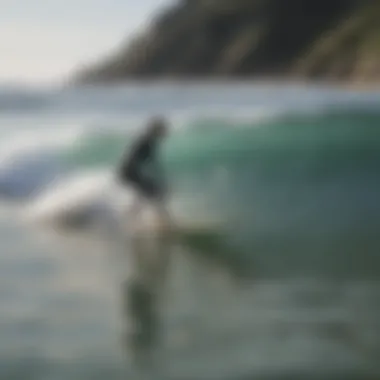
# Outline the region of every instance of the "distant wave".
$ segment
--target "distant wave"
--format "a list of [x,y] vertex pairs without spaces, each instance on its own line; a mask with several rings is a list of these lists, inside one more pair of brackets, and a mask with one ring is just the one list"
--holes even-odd
[[307,88],[292,86],[262,86],[230,85],[221,91],[217,85],[206,85],[196,87],[188,86],[168,85],[124,86],[104,88],[94,86],[88,87],[76,87],[57,89],[30,88],[19,86],[0,86],[0,112],[21,113],[42,110],[47,112],[80,113],[92,112],[96,111],[110,115],[114,114],[146,116],[153,113],[163,113],[175,118],[188,117],[189,115],[212,116],[260,118],[291,112],[322,112],[332,106],[349,109],[353,106],[378,108],[379,96],[376,92],[359,92],[328,89],[323,87]]
[[6,112],[4,111],[13,112],[29,112],[35,110],[39,110],[48,107],[50,103],[48,94],[44,94],[39,91],[28,90],[20,88],[12,88],[0,87],[0,112]]
[[69,147],[78,135],[77,131],[64,130],[60,131],[26,131],[20,132],[3,139],[0,145],[0,196],[9,200],[26,199],[35,196],[53,181],[67,172],[68,168],[65,164],[62,158],[65,148]]

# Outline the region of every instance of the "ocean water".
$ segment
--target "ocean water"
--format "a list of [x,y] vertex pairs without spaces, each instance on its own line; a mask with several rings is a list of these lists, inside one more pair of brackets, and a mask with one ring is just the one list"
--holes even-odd
[[[380,91],[338,89],[330,87],[268,84],[232,85],[182,85],[178,84],[134,85],[105,88],[50,89],[0,88],[0,238],[2,249],[0,253],[0,379],[122,379],[141,375],[138,364],[151,379],[378,379],[380,350]],[[217,221],[221,226],[180,240],[149,238],[137,242],[114,230],[115,215],[129,205],[129,194],[114,185],[111,175],[122,154],[147,119],[154,114],[164,114],[171,122],[172,132],[160,151],[170,185],[170,208],[176,220],[201,226]]]

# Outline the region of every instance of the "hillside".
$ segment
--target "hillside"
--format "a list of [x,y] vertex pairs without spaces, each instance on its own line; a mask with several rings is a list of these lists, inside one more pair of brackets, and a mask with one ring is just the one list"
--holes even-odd
[[156,18],[150,28],[122,46],[118,53],[91,67],[83,68],[75,77],[81,82],[111,82],[132,79],[173,78],[220,78],[275,77],[371,81],[380,80],[380,2],[360,0],[214,0],[181,0]]

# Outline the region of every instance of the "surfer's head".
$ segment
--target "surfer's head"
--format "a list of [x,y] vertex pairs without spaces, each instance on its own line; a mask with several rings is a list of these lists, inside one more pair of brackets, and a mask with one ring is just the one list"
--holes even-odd
[[168,132],[169,126],[168,128],[168,123],[164,117],[160,116],[156,116],[151,119],[148,123],[147,128],[147,133],[151,136],[155,138],[162,138],[166,136]]

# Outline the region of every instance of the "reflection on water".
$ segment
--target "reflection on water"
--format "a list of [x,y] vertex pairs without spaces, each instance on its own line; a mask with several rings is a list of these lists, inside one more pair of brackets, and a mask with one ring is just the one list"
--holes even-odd
[[251,251],[249,257],[220,241],[216,236],[194,235],[171,241],[168,236],[131,241],[123,250],[123,256],[114,255],[110,246],[106,249],[96,242],[92,248],[80,249],[71,246],[63,239],[43,248],[25,233],[24,239],[15,239],[21,232],[7,223],[1,237],[7,252],[0,254],[1,287],[0,330],[0,379],[96,379],[100,378],[131,379],[131,366],[139,374],[144,373],[155,379],[270,379],[344,379],[377,380],[380,372],[378,361],[380,349],[380,285],[377,279],[326,276],[321,270],[305,277],[299,265],[294,265],[293,275],[265,277],[264,268],[273,264],[262,249]]
[[130,264],[132,268],[131,276],[125,280],[122,286],[122,296],[125,327],[125,339],[126,347],[135,364],[140,368],[152,367],[154,364],[157,365],[155,358],[161,341],[161,325],[160,304],[162,300],[165,282],[170,263],[171,251],[171,243],[165,235],[160,239],[144,239],[138,237],[131,239],[128,253],[131,259]]
[[291,280],[255,280],[252,258],[244,260],[241,252],[235,252],[229,247],[222,247],[218,241],[206,236],[193,236],[187,235],[178,240],[173,238],[135,240],[130,247],[129,253],[133,261],[133,269],[122,288],[124,307],[125,341],[128,354],[136,368],[150,370],[154,378],[159,372],[163,378],[194,379],[251,379],[255,374],[261,378],[375,379],[380,370],[376,363],[380,347],[380,288],[378,282],[296,277]]
[[[179,260],[185,260],[187,265],[195,276],[194,283],[189,285],[195,292],[195,297],[200,296],[205,293],[204,285],[207,280],[219,285],[227,283],[234,286],[240,282],[236,281],[243,278],[243,264],[239,255],[231,255],[231,252],[223,248],[216,234],[210,234],[194,231],[179,235],[164,233],[155,236],[135,237],[130,240],[126,253],[129,257],[129,274],[121,286],[124,333],[123,341],[127,354],[135,368],[141,370],[149,369],[153,374],[159,371],[165,371],[165,353],[169,339],[165,334],[165,307],[170,296],[171,265],[177,265]],[[197,329],[197,318],[192,317],[192,327]],[[211,311],[207,309],[202,312]]]

